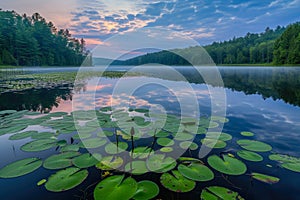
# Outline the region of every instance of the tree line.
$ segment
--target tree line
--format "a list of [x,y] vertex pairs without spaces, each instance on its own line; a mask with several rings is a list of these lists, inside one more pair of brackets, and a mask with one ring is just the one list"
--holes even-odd
[[[275,29],[266,28],[264,32],[260,33],[247,33],[244,37],[234,38],[228,41],[220,42],[215,42],[204,47],[213,60],[218,65],[245,64],[268,64],[272,65],[295,64],[300,64],[300,23],[298,22],[285,27],[279,26]],[[190,65],[190,63],[175,53],[181,54],[202,52],[202,48],[197,46],[183,49],[178,49],[170,51],[165,50],[160,52],[150,53],[127,60],[123,61],[114,61],[111,65],[139,65],[151,63],[157,63],[167,65]]]
[[47,22],[40,14],[36,13],[31,16],[21,15],[13,11],[4,11],[0,10],[0,65],[34,66],[76,66],[81,65],[88,53],[85,47],[85,43],[84,39],[77,39],[72,37],[68,29],[57,29],[52,22]]

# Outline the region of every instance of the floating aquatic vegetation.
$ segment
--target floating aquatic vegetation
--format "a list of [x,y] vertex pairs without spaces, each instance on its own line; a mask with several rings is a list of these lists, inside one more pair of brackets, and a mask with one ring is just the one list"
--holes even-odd
[[161,175],[160,180],[161,184],[166,188],[172,191],[177,192],[188,192],[194,189],[196,185],[196,182],[188,179],[175,170],[171,171],[172,174],[168,173],[165,173]]
[[214,177],[214,175],[212,171],[206,166],[200,163],[194,162],[192,162],[192,163],[188,165],[180,164],[178,167],[178,171],[184,176],[189,179],[196,181],[209,181],[213,179]]
[[125,171],[128,172],[129,172],[135,175],[139,175],[147,173],[149,170],[147,168],[146,163],[147,162],[143,161],[137,160],[139,161],[134,161],[127,163],[127,165],[125,167]]
[[50,191],[55,192],[60,192],[68,190],[73,188],[79,185],[86,179],[88,175],[88,171],[85,169],[81,170],[80,168],[72,167],[70,168],[69,168],[61,170],[50,176],[48,180],[45,185],[45,188]]
[[203,190],[202,191],[200,198],[203,200],[244,200],[238,193],[223,187],[215,186],[210,186],[212,187],[208,187]]
[[183,141],[185,142],[182,142],[178,145],[183,149],[188,149],[189,148],[191,150],[197,150],[198,149],[198,145],[196,143],[187,141]]
[[79,144],[80,147],[89,149],[96,148],[100,147],[106,144],[107,142],[107,140],[102,138],[90,138],[88,139],[82,140]]
[[211,167],[220,172],[225,174],[232,175],[240,175],[244,174],[247,170],[247,168],[245,164],[241,161],[235,158],[233,158],[227,155],[222,155],[222,158],[216,155],[211,155],[213,156],[208,157],[208,162]]
[[171,147],[164,147],[159,150],[163,153],[169,153],[173,151],[173,148]]
[[137,183],[134,179],[130,177],[126,178],[125,177],[124,175],[114,175],[116,176],[111,176],[106,178],[99,183],[94,190],[94,199],[97,200],[120,200],[118,199],[128,200],[132,198],[135,194],[138,188],[138,184]]
[[37,186],[45,185],[44,184],[48,181],[45,179],[40,180],[37,184]]
[[250,151],[261,152],[267,152],[272,150],[272,147],[270,145],[263,142],[252,140],[238,140],[237,143],[239,145],[243,148]]
[[98,163],[99,163],[99,159],[100,161],[102,157],[100,154],[96,153],[94,154],[86,153],[72,159],[72,163],[75,164],[73,165],[79,168],[88,168],[94,166]]
[[248,132],[244,131],[240,133],[241,135],[246,137],[250,137],[254,136],[254,133],[250,132]]
[[153,172],[159,173],[163,173],[171,170],[175,168],[177,164],[175,159],[171,158],[173,157],[168,157],[164,154],[154,154],[147,159],[146,163],[149,170]]
[[108,157],[103,157],[96,166],[98,169],[105,170],[113,170],[117,169],[121,167],[123,163],[123,159],[121,157],[115,156],[106,156]]
[[274,161],[278,161],[280,164],[280,166],[284,168],[294,172],[299,172],[300,174],[300,158],[295,157],[287,155],[281,154],[273,154],[269,156],[269,159]]
[[25,132],[16,133],[16,134],[10,136],[9,139],[10,140],[19,140],[31,137],[33,134],[37,133],[37,131],[27,131]]
[[132,198],[135,200],[147,200],[152,199],[158,195],[159,193],[159,188],[156,183],[155,183],[151,181],[146,180],[138,182],[138,185],[137,190]]
[[279,178],[272,176],[259,173],[253,173],[251,174],[252,178],[253,178],[262,182],[270,184],[274,184],[279,182],[280,180]]
[[25,175],[30,173],[34,171],[39,168],[42,164],[42,160],[38,158],[27,158],[22,160],[16,161],[8,165],[7,165],[1,169],[0,170],[0,178],[13,178]]
[[226,142],[225,142],[221,140],[212,139],[208,138],[204,138],[206,139],[202,139],[201,142],[204,145],[210,148],[221,149],[226,147],[227,146]]
[[163,137],[157,139],[157,144],[159,144],[161,146],[170,146],[174,145],[174,140],[167,138],[161,138]]
[[242,158],[249,161],[255,162],[259,162],[263,160],[263,157],[260,155],[254,152],[249,151],[245,150],[241,150],[237,152],[237,155]]
[[105,146],[105,149],[106,153],[114,155],[115,154],[116,154],[126,151],[127,147],[128,149],[128,144],[125,142],[119,142],[117,143],[110,143]]
[[69,167],[73,165],[72,160],[75,157],[80,155],[80,153],[78,152],[64,152],[66,153],[56,154],[58,155],[53,155],[49,157],[44,161],[43,166],[44,168],[49,169],[61,169]]
[[225,142],[231,140],[232,138],[232,136],[226,133],[216,132],[207,132],[206,134],[206,138],[209,139],[221,140]]
[[40,140],[35,140],[28,143],[27,143],[21,147],[21,150],[28,152],[37,152],[47,150],[56,146],[57,146],[57,140],[55,139],[42,139]]

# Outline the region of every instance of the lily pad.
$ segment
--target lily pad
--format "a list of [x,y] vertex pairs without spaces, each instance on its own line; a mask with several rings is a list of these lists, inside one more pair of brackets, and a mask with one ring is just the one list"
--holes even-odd
[[252,173],[251,176],[255,179],[265,183],[271,184],[275,184],[275,183],[279,182],[280,179],[279,178],[267,175],[258,173]]
[[157,140],[157,144],[159,144],[161,146],[170,146],[174,145],[174,141],[172,139],[166,138],[158,138]]
[[96,163],[96,167],[99,169],[104,170],[113,170],[117,169],[122,166],[123,162],[123,159],[121,157],[109,156],[107,157],[103,157],[97,165]]
[[96,148],[98,148],[106,144],[107,142],[108,141],[102,138],[89,138],[91,139],[82,140],[82,141],[79,145],[82,147],[89,149]]
[[186,133],[181,132],[177,133],[174,137],[175,140],[180,141],[186,141],[193,140],[194,136],[194,135],[187,133]]
[[240,133],[241,135],[246,137],[250,137],[254,136],[254,133],[250,132],[248,132],[244,131]]
[[263,142],[252,140],[238,140],[237,143],[239,145],[243,148],[250,151],[261,152],[267,152],[272,150],[272,147],[270,145]]
[[25,175],[30,173],[34,171],[39,168],[42,164],[42,160],[38,158],[25,158],[27,159],[20,160],[7,165],[1,169],[0,170],[0,178],[13,178]]
[[48,132],[35,132],[37,133],[32,133],[31,138],[34,139],[50,139],[54,137],[54,133]]
[[177,164],[175,159],[171,157],[166,157],[166,155],[162,154],[155,154],[151,156],[147,159],[147,166],[150,171],[159,173],[163,173],[171,170],[175,168]]
[[260,155],[254,152],[249,151],[245,150],[241,150],[237,152],[238,156],[246,160],[254,162],[259,162],[263,160],[263,157]]
[[208,162],[211,167],[220,172],[225,174],[232,175],[240,175],[244,174],[247,170],[247,168],[245,164],[241,161],[235,158],[233,158],[227,155],[222,155],[223,159],[216,155],[213,155],[208,158]]
[[173,151],[173,148],[171,147],[164,147],[159,150],[164,153],[169,153]]
[[78,152],[64,152],[66,153],[56,154],[58,155],[53,155],[46,159],[43,164],[43,167],[47,169],[60,169],[72,166],[73,165],[72,161],[72,157],[73,158],[81,154]]
[[45,185],[44,184],[48,181],[45,179],[40,180],[37,184],[37,186]]
[[101,161],[102,156],[99,154],[94,153],[96,154],[94,154],[86,153],[84,154],[83,154],[77,157],[73,158],[72,162],[76,167],[81,168],[86,168],[91,167],[97,164],[97,162],[98,164],[100,159]]
[[28,152],[37,152],[47,150],[58,145],[55,143],[58,142],[54,139],[40,139],[42,140],[37,140],[27,143],[21,147],[21,150]]
[[135,158],[139,158],[141,159],[146,158],[153,154],[154,152],[151,148],[145,147],[136,147],[138,148],[134,148],[132,157]]
[[82,170],[78,169],[80,168],[71,167],[63,170],[61,170],[50,176],[45,186],[48,191],[56,192],[60,192],[68,190],[73,188],[79,185],[86,179],[88,175],[88,171],[86,169]]
[[201,140],[202,144],[210,148],[221,149],[221,148],[225,148],[227,146],[226,142],[222,141],[223,140],[219,140],[206,138]]
[[125,171],[128,172],[130,172],[135,175],[139,175],[147,173],[148,171],[146,164],[146,162],[144,161],[131,161],[133,162],[129,162],[125,167]]
[[24,139],[30,137],[34,134],[38,132],[36,131],[28,131],[24,132],[18,133],[15,134],[10,136],[9,139],[10,140],[19,140]]
[[226,133],[220,132],[207,132],[206,134],[206,138],[209,139],[214,139],[221,140],[225,142],[226,141],[228,141],[232,139],[232,136]]
[[96,187],[94,191],[94,199],[97,200],[117,200],[121,199],[124,200],[128,200],[132,198],[135,194],[137,190],[138,186],[136,182],[133,178],[129,177],[125,179],[124,180],[125,176],[123,175],[116,175],[107,178],[100,182]]
[[133,197],[134,200],[148,200],[152,199],[158,195],[159,193],[159,188],[156,183],[155,183],[151,181],[146,180],[138,182],[138,187],[136,192],[134,196]]
[[193,162],[187,166],[183,164],[180,164],[178,167],[178,171],[184,176],[189,179],[196,181],[209,181],[213,179],[214,177],[214,175],[212,171],[206,166],[200,163],[197,163]]
[[61,147],[60,152],[77,151],[79,150],[79,145],[75,144],[70,144],[72,145],[68,145]]
[[179,144],[182,149],[188,149],[188,148],[192,150],[197,150],[198,149],[198,145],[196,143],[188,141],[183,141],[185,142],[182,142]]
[[287,155],[281,154],[273,154],[269,156],[270,161],[271,160],[278,161],[283,168],[290,170],[294,172],[300,172],[300,158],[295,157]]
[[117,146],[117,143],[109,143],[109,144],[105,146],[105,151],[109,154],[117,154],[123,152],[128,148],[128,144],[124,142],[119,142]]
[[215,186],[210,186],[212,187],[208,187],[203,190],[202,189],[201,198],[203,200],[239,200],[244,200],[238,193],[223,187]]
[[172,174],[168,173],[166,173],[162,174],[160,181],[163,186],[168,189],[175,192],[188,192],[194,189],[196,185],[195,181],[190,180],[185,177],[178,172],[177,170],[172,171]]

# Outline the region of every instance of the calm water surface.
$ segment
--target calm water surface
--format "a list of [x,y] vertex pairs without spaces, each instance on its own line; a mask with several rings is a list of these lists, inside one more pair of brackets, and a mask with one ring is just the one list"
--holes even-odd
[[[218,154],[223,151],[235,153],[239,147],[235,141],[244,138],[240,135],[240,131],[250,131],[255,133],[254,139],[268,143],[273,147],[272,152],[280,153],[300,157],[300,68],[253,68],[249,67],[237,68],[220,68],[220,70],[224,83],[224,89],[226,93],[226,114],[229,122],[225,124],[223,131],[232,135],[233,139],[228,144],[226,148],[221,150],[214,150],[209,154]],[[280,168],[277,163],[268,159],[269,153],[261,153],[265,161],[257,163],[244,161],[248,168],[247,174],[240,176],[230,176],[227,182],[219,173],[214,171],[216,176],[215,180],[203,183],[198,183],[195,189],[189,193],[177,194],[169,191],[159,184],[159,175],[149,173],[141,176],[134,176],[136,180],[148,179],[157,182],[160,187],[160,193],[157,199],[199,199],[203,187],[215,185],[227,187],[238,192],[246,199],[299,199],[300,186],[300,174]],[[86,99],[83,103],[82,107],[94,105],[98,108],[110,105],[112,92],[121,78],[101,78],[101,82],[94,78],[86,81],[86,87],[75,90],[72,88],[60,87],[49,89],[38,89],[0,94],[0,110],[12,109],[21,110],[25,109],[43,112],[47,111],[56,112],[61,111],[72,112],[72,99],[84,95],[89,95],[96,87],[95,104]],[[73,195],[82,195],[81,191],[99,180],[101,176],[99,171],[93,168],[89,169],[90,175],[84,183],[74,189],[60,193],[49,192],[43,187],[35,186],[38,181],[51,175],[54,171],[41,168],[36,171],[22,177],[11,179],[0,179],[0,197],[5,200],[28,199],[80,199]],[[172,78],[153,73],[149,76],[145,75],[123,78],[128,85],[145,81],[152,82],[137,89],[132,95],[129,105],[134,106],[148,107],[152,105],[160,105],[169,113],[180,114],[180,106],[176,95],[162,84],[176,87],[186,83],[181,81],[172,80]],[[37,157],[46,158],[55,153],[55,149],[38,153],[30,153],[17,150],[28,140],[12,141],[8,140],[9,135],[0,136],[0,168],[16,160],[28,157]],[[196,94],[201,115],[211,115],[210,98],[208,87],[200,76],[196,75],[193,69],[184,67],[175,68],[184,75]],[[280,178],[279,183],[271,185],[254,180],[249,177],[250,172],[257,172],[275,176]],[[36,68],[34,69],[24,69],[30,73],[41,73],[71,71],[75,71],[79,68]],[[219,89],[221,85],[212,85],[211,92]],[[130,68],[118,67],[111,70],[124,71]],[[99,70],[87,68],[84,70]],[[200,144],[196,137],[195,142]],[[192,151],[193,156],[198,154]],[[269,164],[272,168],[265,166]]]

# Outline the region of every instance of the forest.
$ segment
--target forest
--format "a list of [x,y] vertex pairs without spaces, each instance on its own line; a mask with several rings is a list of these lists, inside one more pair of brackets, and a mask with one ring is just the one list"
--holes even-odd
[[77,39],[72,37],[68,29],[57,29],[52,22],[47,22],[40,14],[36,13],[31,16],[21,15],[13,11],[4,11],[0,10],[0,65],[29,66],[77,66],[81,65],[88,53],[85,47],[85,43],[84,39]]
[[[298,22],[285,27],[279,26],[274,30],[267,27],[263,33],[247,33],[245,37],[234,38],[228,41],[220,42],[215,42],[210,45],[204,46],[205,49],[217,65],[236,65],[243,64],[247,65],[251,64],[282,65],[287,65],[300,64],[300,23]],[[166,50],[153,53],[151,53],[123,61],[114,61],[111,65],[138,65],[150,63],[157,63],[167,65],[191,65],[187,61],[176,54],[176,53],[183,54],[187,52],[194,53],[201,51],[202,47],[197,46],[184,49],[180,49],[172,50],[172,52]]]

